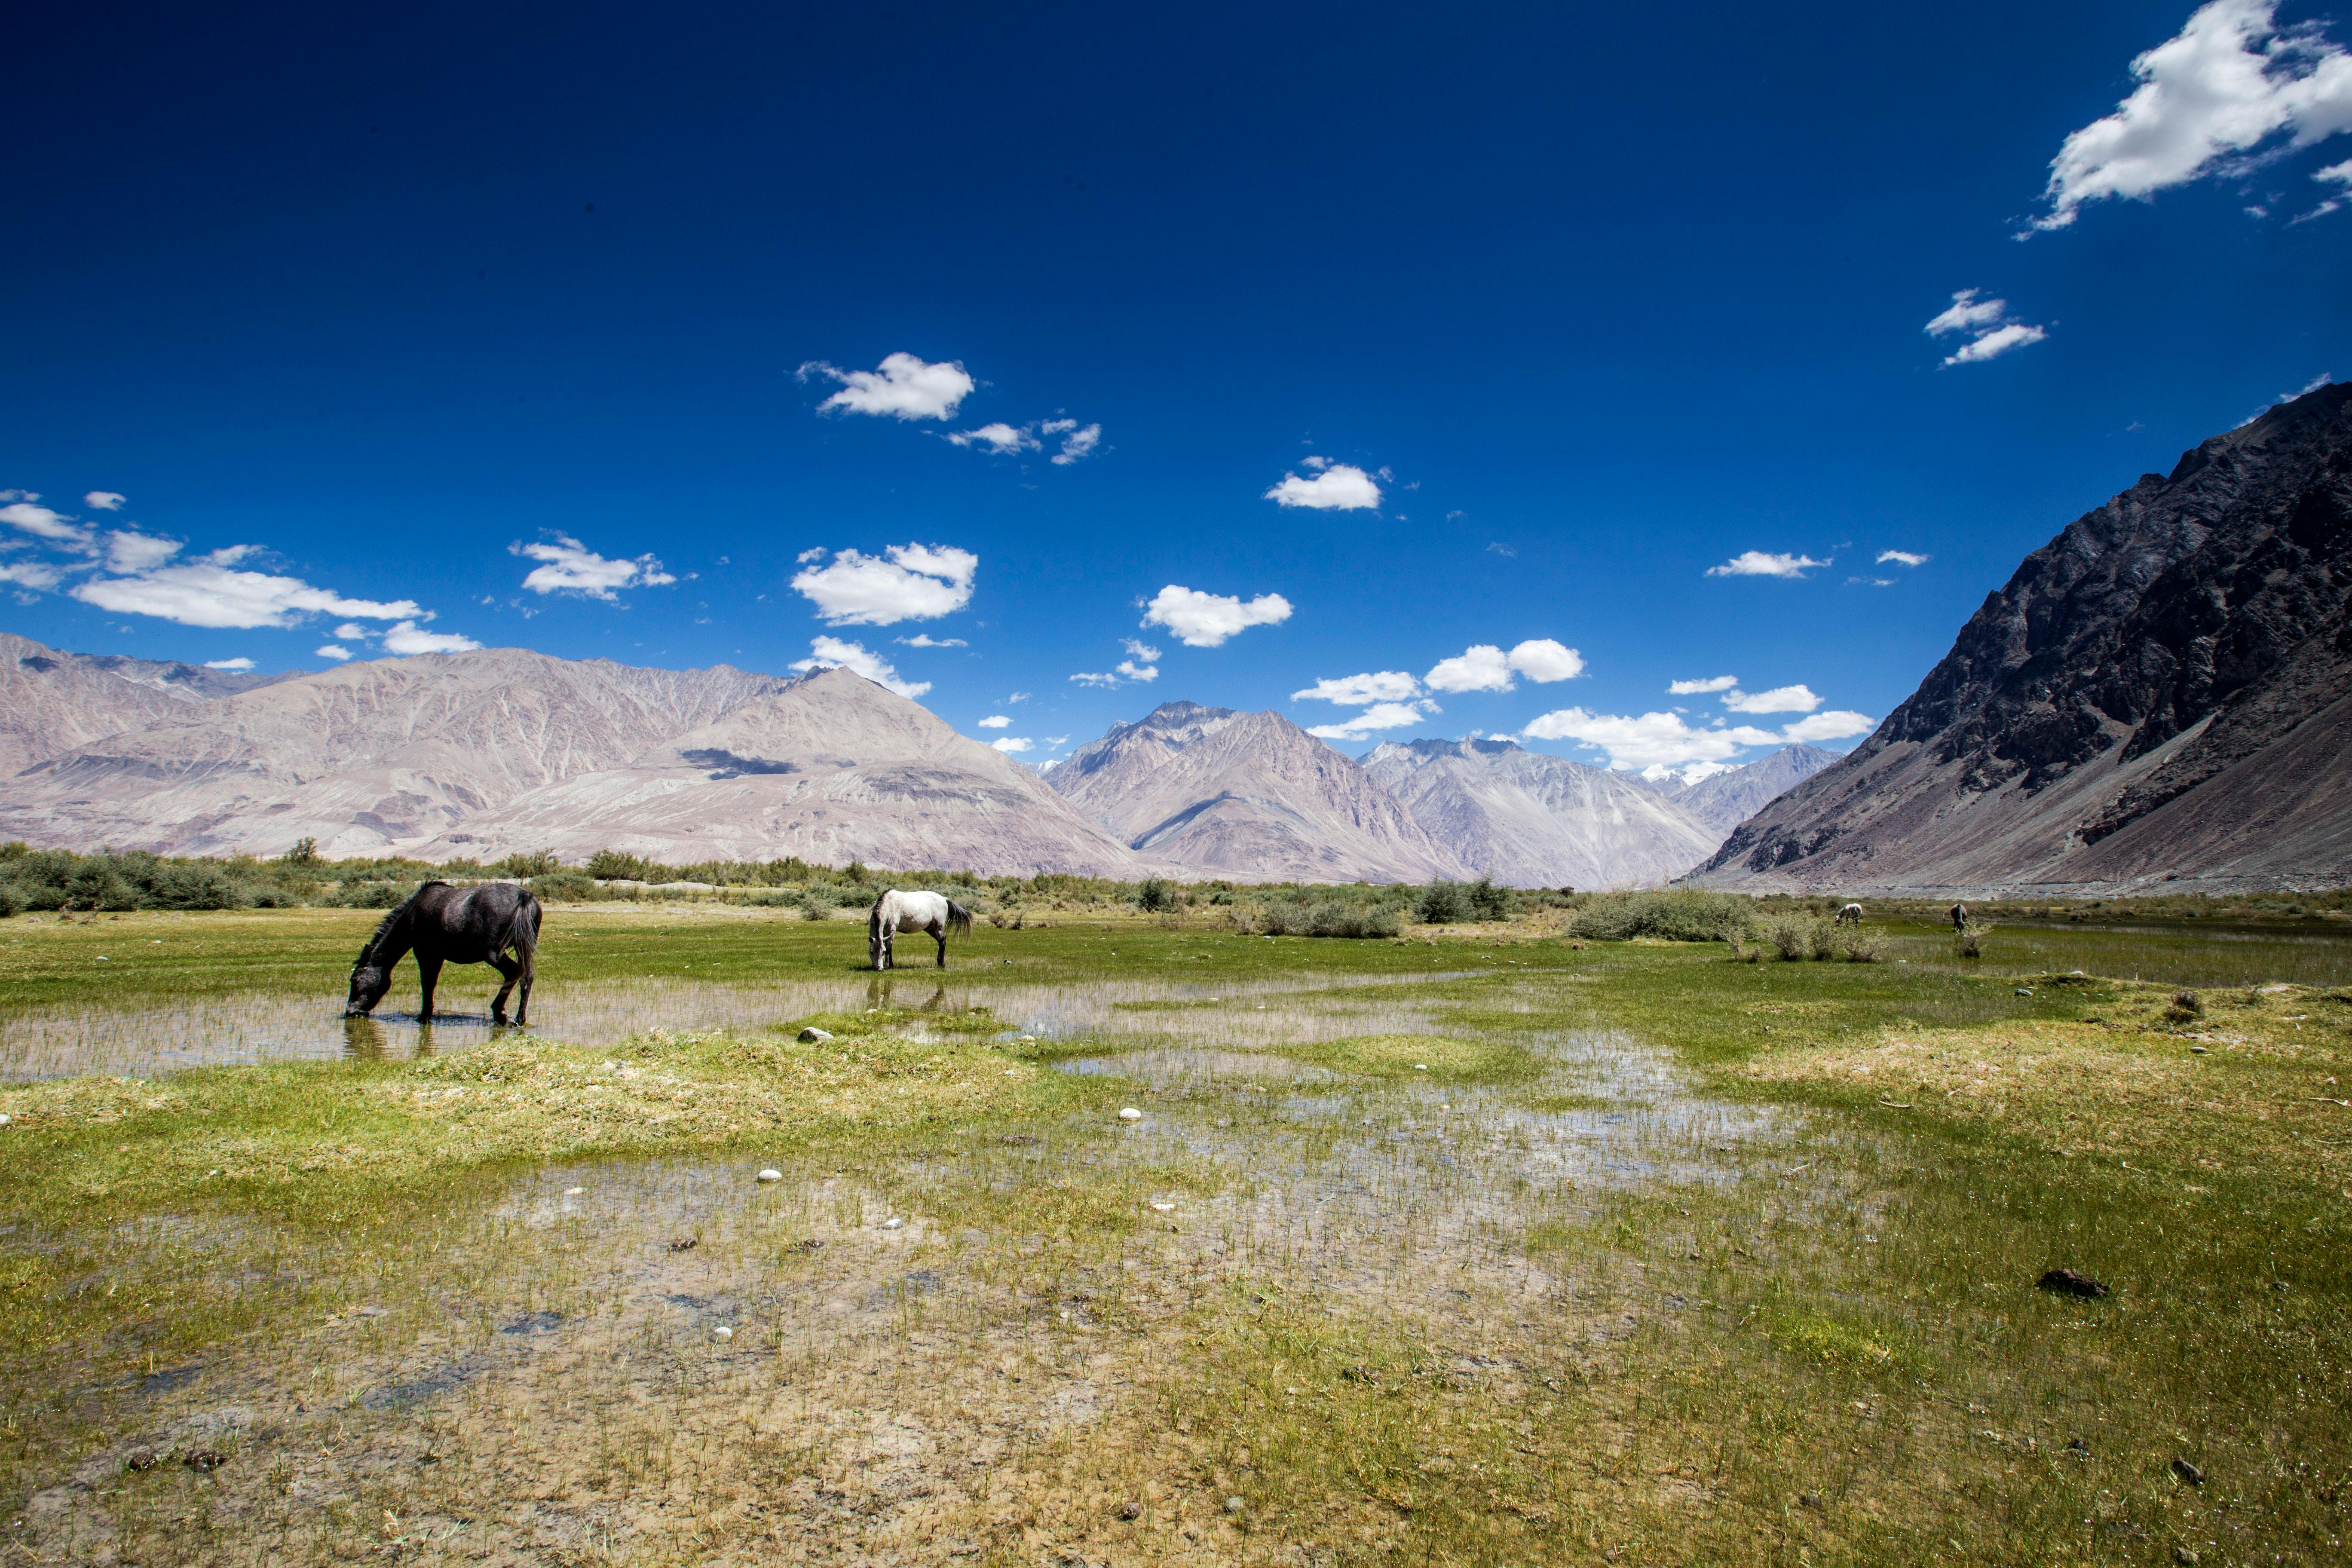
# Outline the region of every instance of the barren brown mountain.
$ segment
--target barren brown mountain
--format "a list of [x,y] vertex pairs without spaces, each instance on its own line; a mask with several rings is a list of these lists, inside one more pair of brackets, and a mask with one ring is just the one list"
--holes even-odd
[[1919,689],[1848,757],[1797,786],[1738,828],[1697,878],[1714,886],[1853,889],[2120,891],[2168,883],[2182,890],[2342,885],[2352,878],[2352,386],[2329,386],[2290,402],[2185,454],[2169,476],[2152,475],[2070,525],[1987,599]]
[[182,663],[61,652],[14,634],[0,633],[0,779],[31,764],[127,729],[185,712],[195,705],[299,676],[300,670],[268,675],[220,670]]
[[1181,701],[1165,704],[1139,721],[1117,726],[1046,775],[1057,792],[1131,848],[1202,876],[1260,880],[1413,882],[1470,874],[1462,858],[1434,842],[1395,796],[1355,762],[1274,712],[1245,713]]

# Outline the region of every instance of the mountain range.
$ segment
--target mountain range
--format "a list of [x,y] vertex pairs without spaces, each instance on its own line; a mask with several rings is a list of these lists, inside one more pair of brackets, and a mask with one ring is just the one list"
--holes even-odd
[[1790,789],[1738,826],[1696,879],[1724,888],[2118,893],[2158,884],[2211,891],[2342,885],[2352,878],[2352,385],[2332,385],[2302,395],[2184,454],[2169,475],[2152,474],[2066,527],[1986,599],[1916,692],[1847,756]]
[[[309,837],[327,855],[482,858],[547,847],[573,863],[605,847],[671,862],[796,856],[830,863],[1246,880],[1413,881],[1486,875],[1520,886],[1657,884],[1706,858],[1723,835],[1703,814],[1633,777],[1488,740],[1384,745],[1360,764],[1279,715],[1174,702],[1110,731],[1044,777],[845,668],[786,679],[730,668],[665,671],[503,648],[355,663],[320,673],[261,676],[58,652],[12,636],[0,647],[0,730],[18,767],[0,805],[0,834],[44,844],[273,856]],[[1809,763],[1794,748],[1705,784],[1754,775],[1751,789],[1768,792]]]

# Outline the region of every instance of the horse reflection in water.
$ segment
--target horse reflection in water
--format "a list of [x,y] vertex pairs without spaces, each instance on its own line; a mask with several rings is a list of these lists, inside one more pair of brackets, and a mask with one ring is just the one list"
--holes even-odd
[[893,939],[899,932],[922,931],[931,935],[938,943],[937,967],[946,968],[947,934],[969,935],[972,919],[971,910],[937,893],[889,890],[882,892],[869,913],[869,959],[876,971],[891,969]]

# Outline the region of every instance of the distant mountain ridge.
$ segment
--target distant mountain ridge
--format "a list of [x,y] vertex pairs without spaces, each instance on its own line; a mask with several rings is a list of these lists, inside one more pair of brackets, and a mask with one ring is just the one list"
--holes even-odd
[[2035,550],[1962,627],[1949,653],[1863,744],[1743,824],[1697,876],[1713,886],[1768,888],[2124,891],[2164,881],[2184,890],[2341,885],[2352,879],[2352,385],[2334,385],[2287,402],[2185,454],[2169,475],[2149,474]]
[[1721,834],[1632,776],[1559,756],[1529,752],[1507,739],[1383,742],[1363,759],[1366,772],[1394,793],[1427,834],[1474,869],[1508,886],[1598,889],[1664,883],[1704,860],[1721,840]]
[[1465,863],[1432,839],[1397,799],[1355,762],[1275,712],[1241,712],[1180,700],[1164,704],[1140,721],[1116,726],[1045,776],[1050,787],[1131,848],[1201,875],[1260,880],[1420,881],[1465,874]]
[[184,663],[60,652],[18,635],[0,633],[0,778],[72,748],[221,697],[299,677],[303,671],[261,674],[220,670]]
[[1752,762],[1687,783],[1671,775],[1650,785],[1724,836],[1789,789],[1839,760],[1839,754],[1818,747],[1793,742]]

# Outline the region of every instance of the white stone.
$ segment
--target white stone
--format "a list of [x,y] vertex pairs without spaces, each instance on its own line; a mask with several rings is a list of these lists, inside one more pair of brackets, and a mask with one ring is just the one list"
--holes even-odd
[[1154,1211],[1164,1214],[1173,1211],[1176,1205],[1172,1203],[1154,1202],[1150,1205]]
[[903,1228],[905,1223],[902,1217],[894,1216],[886,1220],[882,1224],[881,1228],[887,1230],[896,1230]]
[[562,1196],[571,1197],[583,1195],[586,1190],[583,1186],[575,1186],[564,1189]]
[[760,1170],[757,1175],[757,1181],[763,1183],[780,1182],[782,1178],[781,1172],[772,1168]]
[[1414,1070],[1424,1071],[1430,1070],[1426,1063],[1417,1063],[1414,1066]]
[[799,1033],[798,1039],[802,1042],[823,1042],[831,1040],[835,1037],[832,1033],[812,1026],[805,1027]]
[[732,1328],[723,1325],[715,1328],[712,1331],[715,1339],[725,1341],[731,1339],[733,1332]]
[[1120,1120],[1128,1121],[1139,1121],[1142,1118],[1142,1112],[1138,1109],[1130,1107],[1121,1109],[1118,1114]]

